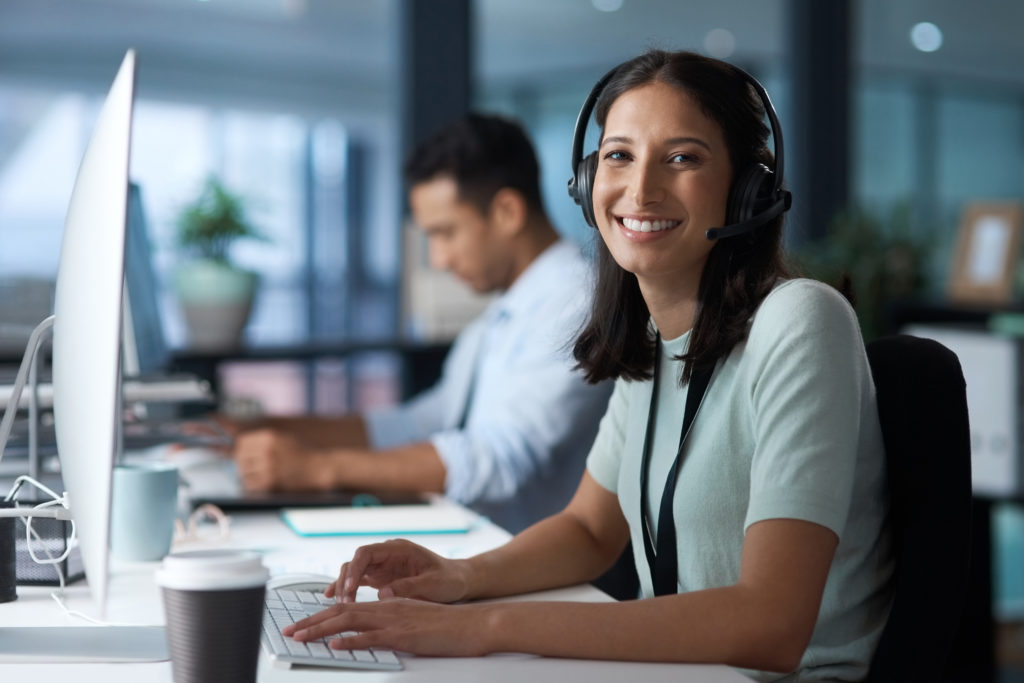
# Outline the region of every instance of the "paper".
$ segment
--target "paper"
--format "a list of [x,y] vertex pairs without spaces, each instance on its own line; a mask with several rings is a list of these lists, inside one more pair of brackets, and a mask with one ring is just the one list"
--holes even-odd
[[301,536],[333,536],[337,535],[360,536],[400,536],[411,535],[467,533],[477,521],[477,514],[463,508],[443,503],[435,503],[430,505],[395,505],[362,507],[291,508],[282,511],[282,518],[291,529]]

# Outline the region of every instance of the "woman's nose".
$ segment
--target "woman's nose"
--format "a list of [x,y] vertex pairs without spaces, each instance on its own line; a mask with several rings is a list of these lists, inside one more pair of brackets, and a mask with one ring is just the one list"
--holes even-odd
[[647,205],[661,201],[664,197],[664,190],[657,172],[645,164],[637,164],[632,175],[630,192],[635,203],[639,206]]

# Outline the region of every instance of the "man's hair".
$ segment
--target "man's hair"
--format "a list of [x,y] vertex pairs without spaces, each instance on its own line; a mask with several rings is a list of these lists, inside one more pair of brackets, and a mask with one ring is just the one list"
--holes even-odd
[[531,211],[544,211],[540,192],[539,167],[533,146],[522,127],[512,120],[498,116],[473,113],[441,128],[413,150],[407,159],[404,170],[405,179],[409,187],[443,177],[450,177],[455,181],[460,199],[469,202],[482,212],[486,213],[495,194],[504,187],[514,189],[522,195]]

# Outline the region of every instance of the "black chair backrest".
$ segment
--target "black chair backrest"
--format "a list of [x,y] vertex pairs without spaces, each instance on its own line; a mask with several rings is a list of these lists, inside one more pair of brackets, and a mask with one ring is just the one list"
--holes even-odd
[[878,409],[886,453],[891,525],[895,556],[894,599],[892,610],[873,659],[868,682],[897,681],[901,683],[939,681],[959,625],[968,588],[971,518],[971,483],[970,440],[964,376],[957,355],[936,341],[903,334],[876,340],[866,346],[877,395]]

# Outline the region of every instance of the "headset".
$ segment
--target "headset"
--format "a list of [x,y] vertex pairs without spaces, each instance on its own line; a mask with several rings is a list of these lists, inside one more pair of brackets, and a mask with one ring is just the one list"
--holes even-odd
[[[748,233],[764,225],[792,207],[791,192],[782,189],[784,166],[784,148],[781,126],[766,90],[755,78],[741,68],[732,67],[752,86],[762,102],[770,126],[775,149],[774,172],[761,162],[748,165],[734,176],[726,206],[726,226],[708,229],[705,236],[710,240],[734,237]],[[568,195],[581,207],[586,223],[592,227],[596,227],[592,193],[598,162],[598,154],[595,150],[584,158],[582,152],[587,125],[596,103],[605,87],[620,69],[621,65],[607,72],[594,86],[579,112],[574,131],[571,160],[574,175],[568,181]]]

